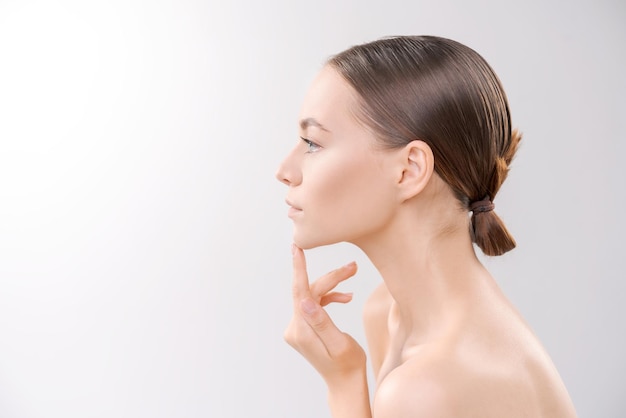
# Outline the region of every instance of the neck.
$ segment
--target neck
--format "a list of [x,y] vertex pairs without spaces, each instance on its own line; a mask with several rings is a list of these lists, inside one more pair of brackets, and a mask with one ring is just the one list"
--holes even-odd
[[370,239],[356,243],[368,256],[382,276],[387,288],[394,300],[391,312],[391,323],[398,327],[389,330],[408,344],[419,344],[429,339],[437,337],[455,323],[462,319],[470,303],[478,297],[490,277],[475,255],[469,232],[469,219],[466,213],[461,213],[454,207],[436,209],[431,206],[425,213],[408,207],[404,216],[397,216],[395,222]]

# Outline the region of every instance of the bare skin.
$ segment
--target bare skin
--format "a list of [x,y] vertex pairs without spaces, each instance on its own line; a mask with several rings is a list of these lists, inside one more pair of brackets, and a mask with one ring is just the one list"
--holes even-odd
[[[276,177],[289,186],[288,202],[294,225],[293,261],[294,265],[293,295],[294,313],[284,338],[315,367],[327,384],[329,406],[334,417],[514,417],[575,417],[576,413],[558,373],[536,337],[501,292],[493,278],[477,259],[469,234],[469,218],[445,183],[435,174],[433,154],[427,144],[417,140],[400,149],[389,151],[378,150],[371,133],[354,118],[355,98],[347,83],[331,69],[325,68],[316,80],[303,105],[300,142],[281,165]],[[337,329],[323,307],[330,303],[347,303],[352,295],[333,291],[336,285],[356,274],[356,265],[350,264],[309,283],[303,249],[342,241],[351,242],[365,252],[381,274],[383,282],[366,303],[364,318],[370,359],[376,378],[376,392],[371,404],[368,393],[365,352],[353,338]]]
[[[371,359],[377,382],[377,390],[373,406],[374,416],[423,416],[411,411],[421,410],[424,416],[440,416],[515,417],[567,417],[576,416],[567,393],[551,361],[531,331],[497,290],[492,288],[493,295],[484,296],[484,303],[474,305],[463,314],[450,319],[449,325],[421,343],[412,343],[403,335],[397,305],[383,283],[370,298],[365,309],[365,322]],[[399,410],[399,402],[406,402],[404,415]],[[387,340],[378,336],[387,335]]]

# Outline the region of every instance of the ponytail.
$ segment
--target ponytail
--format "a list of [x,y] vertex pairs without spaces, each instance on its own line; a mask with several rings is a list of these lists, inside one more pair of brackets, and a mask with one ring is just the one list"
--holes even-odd
[[471,219],[472,231],[472,240],[479,246],[485,255],[492,256],[499,256],[515,248],[516,242],[498,215],[492,209],[487,211],[473,210]]
[[[495,206],[491,201],[489,195],[483,199],[475,202],[470,205],[469,209],[472,213],[471,220],[471,225],[472,241],[476,243],[487,256],[499,256],[515,248],[516,243],[513,237],[504,224],[500,217],[494,212]],[[521,139],[521,135],[518,130],[513,130],[510,141],[504,151],[502,156],[497,158],[496,165],[490,188],[493,197],[495,195],[506,178],[509,170],[509,165],[513,159],[519,145]]]

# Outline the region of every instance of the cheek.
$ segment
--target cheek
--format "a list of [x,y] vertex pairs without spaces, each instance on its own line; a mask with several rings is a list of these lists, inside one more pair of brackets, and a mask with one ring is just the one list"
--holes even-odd
[[315,167],[311,166],[310,172],[304,173],[304,182],[309,182],[309,186],[306,191],[306,199],[309,218],[311,227],[315,226],[317,233],[322,234],[334,241],[351,240],[383,225],[390,215],[393,201],[391,184],[385,180],[384,174],[375,160],[366,156],[352,154],[350,159],[344,158],[328,158]]
[[344,206],[350,206],[357,201],[361,201],[372,194],[366,193],[376,177],[371,174],[372,169],[358,156],[348,159],[341,155],[330,155],[325,159],[307,172],[303,172],[304,181],[309,183],[306,193],[308,201],[317,208],[332,207],[336,210]]

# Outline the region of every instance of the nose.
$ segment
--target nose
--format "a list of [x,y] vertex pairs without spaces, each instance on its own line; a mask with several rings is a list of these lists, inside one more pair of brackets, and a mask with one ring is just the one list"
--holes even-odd
[[275,176],[277,180],[288,186],[294,186],[300,184],[302,177],[300,166],[298,159],[296,155],[296,151],[297,147],[295,147],[286,157],[280,164],[277,171]]

